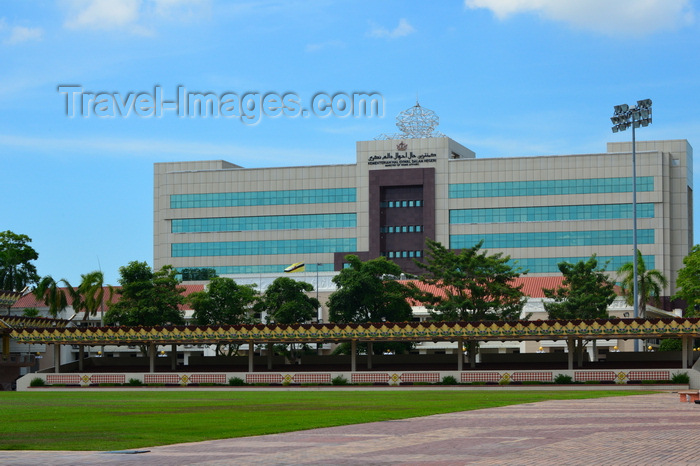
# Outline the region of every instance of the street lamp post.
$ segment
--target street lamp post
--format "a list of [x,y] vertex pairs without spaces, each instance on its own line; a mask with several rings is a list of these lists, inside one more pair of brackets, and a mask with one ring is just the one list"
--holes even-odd
[[[613,133],[625,130],[630,127],[632,128],[632,182],[633,200],[632,204],[633,214],[633,298],[634,319],[639,317],[638,288],[638,264],[637,221],[637,187],[636,164],[636,128],[648,126],[652,121],[652,101],[648,99],[638,101],[636,106],[630,108],[627,104],[623,104],[614,106],[614,115],[610,118],[613,124],[612,129]],[[635,351],[638,351],[638,341],[635,339]]]
[[[320,285],[319,280],[319,271],[322,264],[317,262],[316,267],[316,296],[317,302],[319,299],[319,289]],[[318,311],[317,315],[317,319],[319,323],[322,321],[322,306],[321,306]]]

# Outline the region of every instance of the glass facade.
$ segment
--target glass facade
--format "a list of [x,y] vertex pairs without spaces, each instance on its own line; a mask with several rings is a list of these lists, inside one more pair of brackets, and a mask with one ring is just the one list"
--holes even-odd
[[172,257],[232,256],[251,255],[274,255],[285,254],[296,255],[316,253],[331,253],[347,251],[357,251],[356,238],[334,238],[332,239],[307,239],[285,240],[214,242],[188,243],[172,243],[171,248]]
[[[621,178],[602,178],[580,179],[552,180],[500,182],[449,184],[448,192],[449,198],[467,198],[557,195],[632,192],[632,177],[623,177]],[[637,192],[654,191],[654,177],[637,177]]]
[[271,205],[283,205],[329,203],[337,203],[356,202],[356,188],[332,188],[328,189],[313,189],[270,191],[194,194],[170,195],[170,209],[188,208],[229,207]]
[[[558,263],[563,262],[576,263],[580,261],[587,261],[591,257],[565,257],[561,258],[541,258],[519,259],[511,259],[510,265],[517,267],[524,271],[531,273],[550,274],[559,275]],[[631,263],[634,257],[630,256],[597,256],[599,268],[605,266],[605,270],[610,271],[617,271],[626,263]],[[643,255],[644,262],[648,270],[655,269],[655,257],[651,256]]]
[[[208,267],[214,269],[219,276],[223,275],[242,274],[252,274],[275,273],[284,272],[282,271],[291,264],[278,264],[274,265],[261,265],[239,266],[230,266]],[[317,268],[315,264],[306,264],[306,272],[327,271],[334,271],[334,264],[330,263],[323,263],[319,266]],[[180,271],[185,268],[179,268],[176,270]]]
[[[592,231],[537,232],[496,234],[479,235],[475,234],[450,236],[450,249],[456,249],[469,248],[483,240],[483,249],[532,248],[567,247],[574,246],[589,246],[624,245],[633,243],[633,230],[598,230]],[[637,231],[639,244],[654,244],[654,229],[642,229]]]
[[171,233],[216,232],[241,231],[270,230],[320,229],[357,227],[356,213],[343,213],[341,214],[295,215],[281,216],[241,217],[213,218],[173,219],[171,225]]
[[[493,223],[522,222],[583,220],[620,219],[632,218],[632,204],[605,204],[599,205],[544,206],[530,207],[503,208],[463,209],[450,211],[450,224]],[[654,205],[650,203],[642,203],[637,205],[637,217],[642,218],[654,218]]]

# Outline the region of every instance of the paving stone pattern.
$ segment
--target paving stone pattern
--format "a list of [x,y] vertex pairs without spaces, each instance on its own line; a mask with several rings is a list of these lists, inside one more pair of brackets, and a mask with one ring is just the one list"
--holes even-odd
[[700,405],[680,402],[676,393],[656,394],[584,400],[558,400],[392,421],[319,429],[283,434],[143,448],[149,452],[136,454],[93,452],[0,452],[0,464],[29,465],[137,464],[142,465],[278,465],[304,464],[325,465],[544,465],[548,464],[565,465],[700,465]]

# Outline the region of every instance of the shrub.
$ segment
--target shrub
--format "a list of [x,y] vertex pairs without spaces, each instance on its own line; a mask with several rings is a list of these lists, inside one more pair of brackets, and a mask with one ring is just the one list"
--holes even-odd
[[672,376],[671,381],[672,383],[677,384],[689,384],[690,380],[689,374],[686,372],[682,372],[684,373],[676,373]]
[[143,386],[144,384],[140,379],[132,378],[130,378],[128,382],[124,385],[135,386]]
[[41,387],[46,386],[46,383],[44,379],[39,377],[36,377],[30,381],[30,387]]
[[665,339],[661,340],[659,347],[659,352],[674,351],[682,351],[682,340],[678,338],[673,339]]
[[458,382],[454,376],[444,376],[441,383],[444,385],[457,385]]
[[331,380],[332,385],[346,385],[348,384],[348,380],[343,377],[342,375],[339,375],[335,377]]
[[233,377],[228,380],[228,384],[231,386],[242,386],[246,385],[246,383],[242,378],[238,377]]
[[573,380],[571,376],[564,374],[558,374],[554,379],[554,383],[559,384],[572,384]]

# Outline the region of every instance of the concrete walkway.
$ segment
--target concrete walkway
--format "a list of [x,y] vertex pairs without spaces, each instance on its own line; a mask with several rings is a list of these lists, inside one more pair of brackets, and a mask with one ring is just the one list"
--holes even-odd
[[700,405],[680,402],[676,393],[654,394],[586,400],[550,401],[409,419],[311,430],[291,433],[145,448],[143,453],[67,452],[0,452],[0,464],[23,465],[137,464],[142,465],[226,465],[352,464],[511,465],[589,465],[700,465]]

